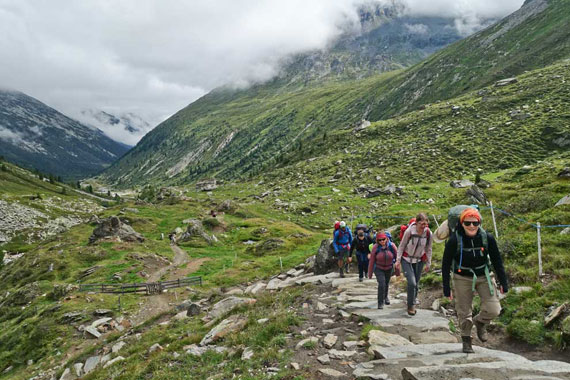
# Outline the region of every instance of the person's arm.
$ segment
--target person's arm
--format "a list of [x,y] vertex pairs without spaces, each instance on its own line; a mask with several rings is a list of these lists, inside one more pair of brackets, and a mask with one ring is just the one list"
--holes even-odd
[[411,233],[409,227],[404,233],[402,239],[398,248],[397,255],[396,263],[400,263],[401,261],[402,256],[409,241]]
[[338,230],[334,232],[333,237],[333,247],[336,255],[339,251],[338,243],[337,245],[338,235]]
[[496,240],[491,234],[487,234],[488,238],[488,253],[495,272],[497,276],[503,292],[505,293],[508,292],[508,285],[507,276],[503,264]]
[[429,231],[429,237],[427,240],[425,252],[427,256],[427,260],[426,271],[430,269],[428,268],[431,268],[432,252],[433,233],[431,232],[433,231]]
[[376,258],[376,245],[374,245],[371,252],[368,267],[368,278],[372,279],[372,275]]
[[457,248],[457,240],[456,235],[452,234],[447,242],[446,241],[442,262],[442,276],[443,292],[445,297],[451,297],[450,280],[451,267],[454,255]]

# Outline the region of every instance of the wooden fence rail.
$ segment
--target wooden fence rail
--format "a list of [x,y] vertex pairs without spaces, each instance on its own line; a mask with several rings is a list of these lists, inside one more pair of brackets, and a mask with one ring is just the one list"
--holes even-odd
[[202,279],[200,275],[195,277],[192,277],[175,280],[150,283],[117,284],[80,284],[79,291],[87,292],[108,293],[116,294],[135,293],[157,294],[166,289],[176,288],[195,284],[202,285]]

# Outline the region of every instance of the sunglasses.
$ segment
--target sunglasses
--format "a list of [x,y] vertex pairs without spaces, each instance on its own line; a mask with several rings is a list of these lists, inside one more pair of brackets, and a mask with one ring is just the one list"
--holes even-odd
[[378,239],[378,241],[385,241],[388,239],[384,238],[380,238],[382,239]]
[[463,224],[465,226],[470,226],[472,225],[476,227],[480,225],[480,222],[476,221],[464,221]]

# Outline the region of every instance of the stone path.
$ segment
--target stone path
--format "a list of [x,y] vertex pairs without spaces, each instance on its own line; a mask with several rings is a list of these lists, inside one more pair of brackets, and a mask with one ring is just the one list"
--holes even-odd
[[[375,280],[366,280],[362,283],[352,274],[342,279],[335,273],[317,276],[304,276],[296,281],[298,285],[309,283],[320,285],[326,290],[311,302],[304,305],[305,315],[322,318],[322,326],[314,324],[300,332],[304,340],[316,339],[318,349],[312,353],[306,350],[308,357],[303,359],[303,343],[297,345],[296,360],[307,360],[305,367],[310,369],[316,379],[369,379],[438,380],[443,379],[478,380],[570,380],[570,363],[548,360],[532,361],[516,354],[476,346],[474,339],[474,354],[463,354],[457,337],[450,333],[448,320],[442,313],[418,308],[416,316],[407,316],[405,304],[405,294],[391,294],[391,303],[379,311],[376,299],[377,284]],[[380,331],[373,331],[368,336],[368,343],[354,340],[361,332],[353,331],[352,337],[346,331],[353,320],[366,321],[380,327]]]

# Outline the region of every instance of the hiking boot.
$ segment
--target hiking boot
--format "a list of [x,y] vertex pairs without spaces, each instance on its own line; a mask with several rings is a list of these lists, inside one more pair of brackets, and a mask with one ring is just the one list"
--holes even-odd
[[407,311],[408,315],[412,316],[416,315],[416,311],[414,307],[412,306],[410,309],[409,307]]
[[388,296],[387,295],[384,301],[384,302],[386,305],[390,305],[390,301]]
[[344,278],[345,276],[343,270],[343,268],[339,268],[339,273],[341,278]]
[[420,301],[416,298],[414,300],[414,305],[420,305]]
[[464,353],[474,353],[474,351],[472,347],[472,340],[471,336],[462,336],[462,340],[463,344],[462,351]]
[[488,339],[488,334],[486,328],[486,324],[478,321],[475,321],[475,325],[477,334],[477,336],[481,342],[486,342]]
[[383,304],[378,304],[378,309],[383,309]]
[[363,277],[359,277],[359,282],[363,282]]

